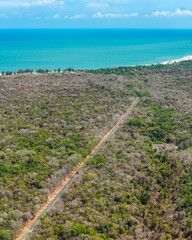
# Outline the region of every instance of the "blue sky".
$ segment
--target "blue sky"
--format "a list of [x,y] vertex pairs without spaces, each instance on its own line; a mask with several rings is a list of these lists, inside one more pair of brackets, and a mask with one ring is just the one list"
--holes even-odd
[[192,0],[90,0],[41,0],[0,0],[0,28],[173,28],[192,29]]

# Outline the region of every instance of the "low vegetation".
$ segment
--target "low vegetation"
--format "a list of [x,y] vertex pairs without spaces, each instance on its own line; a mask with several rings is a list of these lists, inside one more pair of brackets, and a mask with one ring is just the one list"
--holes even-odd
[[12,239],[15,235],[23,226],[28,219],[32,219],[37,211],[50,194],[59,183],[75,166],[85,158],[93,147],[98,143],[101,138],[132,103],[131,92],[118,88],[118,84],[108,85],[108,78],[95,76],[92,80],[90,75],[74,75],[59,73],[57,74],[37,75],[25,75],[5,77],[1,77],[0,106],[0,121],[1,125],[0,130],[0,184],[1,188],[0,195],[0,239]]
[[0,178],[1,183],[0,220],[0,239],[12,239],[28,218],[33,218],[35,213],[61,179],[80,161],[85,157],[107,131],[113,126],[128,107],[136,96],[140,96],[140,102],[126,122],[104,146],[100,152],[87,162],[86,166],[72,186],[50,212],[41,221],[29,238],[41,240],[53,239],[57,240],[64,239],[126,239],[191,239],[192,233],[192,133],[192,83],[191,79],[192,67],[192,62],[185,62],[180,64],[168,65],[156,65],[148,67],[136,67],[131,73],[129,68],[108,69],[87,73],[73,74],[59,73],[43,75],[29,75],[1,77],[1,109]]

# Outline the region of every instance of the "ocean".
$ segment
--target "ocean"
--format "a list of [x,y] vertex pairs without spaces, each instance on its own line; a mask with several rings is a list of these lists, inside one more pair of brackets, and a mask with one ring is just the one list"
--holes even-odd
[[0,29],[0,72],[9,70],[12,71],[29,68],[35,71],[40,68],[53,70],[58,68],[65,69],[70,67],[76,69],[93,69],[124,66],[130,66],[160,63],[162,62],[181,58],[188,55],[192,55],[192,30],[158,30],[102,29],[37,29]]

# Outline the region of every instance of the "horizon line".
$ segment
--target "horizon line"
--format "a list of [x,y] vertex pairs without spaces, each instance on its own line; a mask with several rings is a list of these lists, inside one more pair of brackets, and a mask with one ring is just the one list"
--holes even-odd
[[72,28],[74,27],[68,28],[63,27],[53,28],[46,27],[38,28],[34,27],[24,28],[13,28],[15,27],[11,28],[12,27],[5,28],[1,28],[0,26],[0,30],[43,30],[41,29],[46,30],[192,30],[192,28],[109,28],[111,27],[104,28],[106,27],[102,28],[96,28],[98,27],[89,28],[91,27],[87,28],[84,27],[80,28]]

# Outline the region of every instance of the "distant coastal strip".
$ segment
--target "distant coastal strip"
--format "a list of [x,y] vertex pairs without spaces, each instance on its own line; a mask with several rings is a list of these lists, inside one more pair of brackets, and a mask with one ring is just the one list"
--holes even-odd
[[[17,71],[2,71],[0,74],[2,76],[6,76],[20,74],[36,74],[53,73],[59,73],[63,72],[76,73],[80,73],[88,71],[92,71],[90,70],[76,70],[73,68],[69,68],[62,70],[60,69],[62,68],[58,68],[53,71],[48,69],[37,69],[36,72],[32,69],[28,69],[22,70],[21,69]],[[141,65],[144,66],[163,65],[174,64],[187,61],[191,61],[192,60],[192,56],[190,55],[191,56],[187,56],[180,59],[170,60],[172,61],[167,61],[160,63],[153,64],[147,65],[148,64]],[[121,68],[125,68],[126,67],[117,67],[115,68],[106,68],[108,69],[117,70],[115,69]],[[127,67],[133,68],[137,66],[126,66]],[[95,69],[99,71],[104,70],[102,69]]]
[[192,56],[188,56],[184,57],[180,59],[173,60],[169,61],[166,61],[160,64],[172,64],[181,62],[185,61],[189,61],[192,60]]

